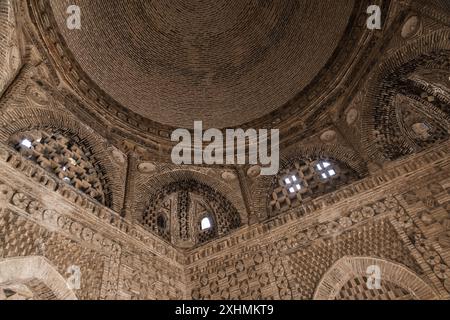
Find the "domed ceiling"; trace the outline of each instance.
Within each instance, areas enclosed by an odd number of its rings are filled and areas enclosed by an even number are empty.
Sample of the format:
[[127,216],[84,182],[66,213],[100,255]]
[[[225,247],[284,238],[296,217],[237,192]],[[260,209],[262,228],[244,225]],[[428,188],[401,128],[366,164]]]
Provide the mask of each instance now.
[[100,88],[124,107],[144,117],[163,124],[175,127],[192,127],[194,120],[202,120],[205,127],[221,128],[235,126],[257,119],[283,106],[309,84],[330,59],[344,34],[354,7],[354,0],[296,0],[273,1],[267,0],[126,0],[76,0],[81,9],[82,21],[82,30],[69,30],[66,25],[68,5],[74,4],[72,0],[55,0],[50,2],[59,29],[75,59],[84,71]]

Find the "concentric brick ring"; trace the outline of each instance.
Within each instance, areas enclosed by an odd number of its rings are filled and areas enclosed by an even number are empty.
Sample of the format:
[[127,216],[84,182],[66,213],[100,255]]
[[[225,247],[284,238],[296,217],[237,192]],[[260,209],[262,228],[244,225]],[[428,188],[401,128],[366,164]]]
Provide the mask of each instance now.
[[125,1],[81,0],[77,2],[81,9],[82,25],[81,30],[69,30],[66,25],[67,7],[72,4],[71,0],[51,1],[54,15],[63,36],[75,59],[91,79],[109,95],[122,105],[132,111],[157,122],[175,127],[193,127],[193,120],[203,120],[205,127],[221,128],[234,126],[254,120],[280,108],[305,88],[328,62],[344,34],[354,7],[354,0],[288,1],[248,0],[231,1],[221,0],[210,1],[200,0],[135,0]]

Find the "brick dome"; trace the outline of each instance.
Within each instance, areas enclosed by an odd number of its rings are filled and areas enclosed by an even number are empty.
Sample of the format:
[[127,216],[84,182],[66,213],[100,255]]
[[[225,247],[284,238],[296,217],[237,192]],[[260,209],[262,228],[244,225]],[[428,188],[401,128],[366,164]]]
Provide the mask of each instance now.
[[82,30],[70,30],[66,27],[67,7],[73,3],[69,0],[51,1],[54,15],[64,39],[77,62],[90,78],[107,94],[126,108],[144,117],[163,124],[176,127],[192,127],[194,120],[203,120],[206,126],[223,128],[242,124],[259,118],[283,106],[309,84],[330,59],[345,31],[355,3],[351,0],[340,0],[302,1],[243,0],[239,1],[171,0],[146,1],[136,0],[125,1],[81,0],[76,3],[81,7],[82,21]]

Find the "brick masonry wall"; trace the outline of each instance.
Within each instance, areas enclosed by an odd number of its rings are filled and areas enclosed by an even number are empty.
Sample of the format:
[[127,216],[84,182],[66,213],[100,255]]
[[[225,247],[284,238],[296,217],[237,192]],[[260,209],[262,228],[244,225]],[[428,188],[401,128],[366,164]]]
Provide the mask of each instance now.
[[[352,196],[327,206],[323,201],[321,209],[305,213],[296,218],[293,211],[278,219],[241,230],[227,239],[220,239],[191,253],[187,272],[192,299],[221,299],[225,298],[244,299],[260,298],[269,299],[312,299],[319,282],[335,262],[344,257],[371,257],[400,264],[418,276],[443,297],[448,297],[449,284],[445,277],[449,275],[448,246],[448,223],[450,216],[448,205],[450,175],[448,154],[446,150],[438,157],[416,162],[419,157],[403,160],[384,171],[386,177],[379,176],[366,179],[360,183],[369,187]],[[422,236],[434,249],[420,247],[415,239]],[[403,173],[393,179],[387,178],[394,171]],[[372,179],[383,182],[376,186],[371,183]],[[404,220],[415,225],[414,230]],[[402,283],[406,288],[409,283]]]
[[[400,264],[420,278],[441,298],[448,297],[448,283],[447,278],[449,259],[448,232],[449,170],[448,143],[410,158],[393,163],[380,174],[365,179],[347,188],[360,187],[360,192],[327,205],[322,197],[315,200],[316,210],[307,210],[301,214],[293,210],[264,223],[243,227],[228,236],[187,252],[181,252],[136,226],[125,228],[113,220],[114,215],[105,208],[89,209],[81,193],[62,193],[49,190],[46,173],[27,161],[20,162],[17,154],[9,148],[3,148],[0,166],[1,175],[0,192],[0,259],[22,256],[44,256],[65,277],[70,265],[78,265],[82,272],[81,289],[75,292],[79,299],[153,299],[176,298],[210,299],[248,299],[252,298],[275,299],[311,299],[320,281],[328,270],[341,258],[349,256],[371,257]],[[433,251],[416,240],[420,237],[432,245]]]
[[86,196],[74,189],[64,191],[52,184],[50,175],[36,165],[19,157],[12,149],[3,147],[0,190],[0,262],[13,257],[43,256],[66,279],[70,278],[69,266],[79,267],[81,271],[81,288],[73,291],[79,299],[180,299],[185,297],[184,270],[178,261],[182,259],[173,249],[165,247],[165,243],[140,228],[129,225],[116,214],[106,207],[101,208],[95,203],[90,204]]

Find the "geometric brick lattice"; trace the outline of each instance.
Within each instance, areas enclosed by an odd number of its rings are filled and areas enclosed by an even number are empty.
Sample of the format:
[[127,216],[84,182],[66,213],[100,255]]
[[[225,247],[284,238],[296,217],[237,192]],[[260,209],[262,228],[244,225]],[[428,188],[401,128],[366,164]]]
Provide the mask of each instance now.
[[63,132],[55,131],[34,130],[15,134],[10,140],[10,144],[25,157],[35,162],[48,171],[54,174],[59,178],[104,205],[110,206],[111,201],[108,189],[107,179],[98,161],[93,157],[93,153],[83,140],[78,137],[72,135],[69,139]]
[[386,280],[380,287],[380,289],[367,289],[367,277],[357,277],[347,282],[341,289],[338,296],[336,296],[335,300],[412,300],[415,298],[407,290],[396,285]]
[[349,183],[357,179],[357,174],[347,166],[332,159],[317,159],[313,160],[301,159],[297,159],[289,162],[280,172],[274,180],[270,200],[270,209],[274,212],[283,211],[312,199],[333,191],[337,189],[341,186]]

